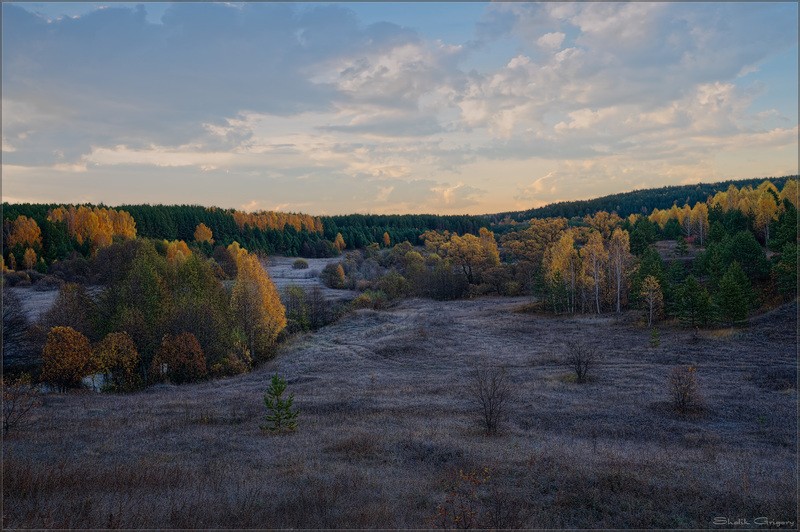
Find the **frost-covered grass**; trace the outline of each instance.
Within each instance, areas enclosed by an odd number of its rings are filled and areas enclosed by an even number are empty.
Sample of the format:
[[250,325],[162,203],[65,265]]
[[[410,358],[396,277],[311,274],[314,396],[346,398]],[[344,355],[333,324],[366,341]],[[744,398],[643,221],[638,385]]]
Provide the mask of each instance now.
[[[711,527],[716,517],[796,521],[796,371],[796,303],[755,319],[750,328],[723,335],[699,334],[672,327],[662,328],[660,348],[649,348],[649,330],[633,324],[637,315],[553,317],[516,312],[528,302],[523,298],[481,298],[454,302],[408,300],[386,311],[360,310],[315,333],[298,336],[282,346],[275,360],[248,375],[187,386],[161,385],[132,395],[49,394],[30,425],[4,440],[4,528],[45,527],[399,528],[435,526],[431,518],[448,493],[448,482],[459,471],[490,469],[494,494],[477,509],[484,512],[499,499],[520,511],[513,525],[538,528]],[[514,390],[509,416],[496,437],[483,436],[478,413],[465,392],[471,366],[482,356],[506,366]],[[300,411],[298,432],[279,436],[263,434],[263,394],[274,371],[286,378]],[[685,419],[671,412],[666,382],[672,366],[694,364],[707,407],[706,414]],[[562,343],[572,337],[595,343],[602,358],[585,385],[574,384],[562,362]]]

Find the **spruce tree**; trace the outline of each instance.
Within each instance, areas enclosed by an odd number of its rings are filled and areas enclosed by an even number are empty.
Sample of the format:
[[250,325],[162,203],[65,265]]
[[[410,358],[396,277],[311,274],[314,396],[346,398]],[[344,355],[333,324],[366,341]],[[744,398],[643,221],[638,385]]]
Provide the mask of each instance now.
[[271,384],[264,397],[265,406],[267,407],[268,412],[265,418],[267,424],[262,426],[262,429],[272,432],[294,431],[297,427],[297,418],[299,411],[293,408],[294,394],[289,394],[287,399],[283,399],[283,395],[286,389],[287,384],[285,380],[276,374],[274,374],[271,380]]
[[726,322],[731,324],[740,323],[746,321],[751,300],[751,293],[750,282],[738,262],[733,262],[729,267],[719,283],[719,289],[716,295],[715,301],[719,309],[721,318]]

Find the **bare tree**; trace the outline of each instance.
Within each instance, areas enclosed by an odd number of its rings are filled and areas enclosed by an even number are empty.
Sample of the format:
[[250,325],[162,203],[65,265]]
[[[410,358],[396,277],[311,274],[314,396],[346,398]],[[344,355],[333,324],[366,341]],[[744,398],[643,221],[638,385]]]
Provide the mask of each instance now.
[[595,364],[597,360],[596,348],[579,341],[567,341],[564,348],[566,353],[565,364],[575,372],[577,382],[582,383],[586,382],[590,370]]
[[703,406],[703,402],[697,385],[696,374],[696,366],[691,366],[685,367],[681,366],[677,366],[672,369],[669,379],[669,389],[673,406],[678,413],[685,414],[702,410]]
[[499,424],[505,415],[510,393],[510,386],[505,368],[490,363],[484,357],[472,372],[470,394],[475,403],[479,406],[487,436],[497,434]]
[[2,292],[3,322],[2,336],[3,356],[3,368],[29,365],[33,363],[33,353],[30,345],[29,326],[27,319],[19,299],[12,291],[4,288]]
[[30,415],[33,409],[41,404],[37,391],[32,385],[29,376],[25,374],[15,379],[6,380],[0,377],[0,388],[2,388],[3,434],[8,434],[13,428],[22,426],[30,420]]

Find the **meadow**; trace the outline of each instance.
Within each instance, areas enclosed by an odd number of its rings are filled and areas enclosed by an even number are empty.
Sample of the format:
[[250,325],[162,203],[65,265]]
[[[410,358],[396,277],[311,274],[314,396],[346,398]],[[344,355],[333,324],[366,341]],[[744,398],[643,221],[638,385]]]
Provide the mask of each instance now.
[[[797,520],[796,301],[752,319],[748,328],[707,329],[697,333],[667,324],[661,328],[660,346],[650,347],[648,329],[636,324],[639,314],[561,317],[530,312],[530,298],[481,297],[452,303],[410,298],[386,310],[361,309],[316,332],[297,335],[281,346],[274,360],[245,375],[181,386],[161,384],[126,395],[81,393],[46,395],[28,424],[5,437],[3,463],[3,528],[421,528],[454,525],[453,517],[461,512],[474,526],[556,528],[708,528],[723,521],[766,519],[778,527]],[[487,437],[470,390],[471,372],[481,358],[505,367],[513,394],[497,435]],[[263,432],[263,395],[273,372],[284,376],[300,410],[298,431],[280,436]],[[667,381],[671,367],[695,364],[705,408],[702,414],[682,417],[670,408]],[[590,342],[601,356],[587,383],[578,384],[563,361],[565,340]]]

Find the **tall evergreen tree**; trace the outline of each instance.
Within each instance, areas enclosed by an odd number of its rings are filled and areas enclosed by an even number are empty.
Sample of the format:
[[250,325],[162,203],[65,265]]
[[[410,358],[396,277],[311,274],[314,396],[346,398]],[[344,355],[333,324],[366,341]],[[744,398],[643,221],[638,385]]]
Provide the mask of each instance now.
[[711,321],[712,313],[711,299],[707,290],[698,282],[694,276],[689,275],[680,288],[678,296],[678,309],[681,322],[685,325],[692,327],[705,326]]
[[715,302],[719,310],[721,318],[726,322],[732,324],[741,323],[746,321],[752,298],[750,282],[738,262],[733,262],[722,277],[719,283],[719,289],[715,295]]

